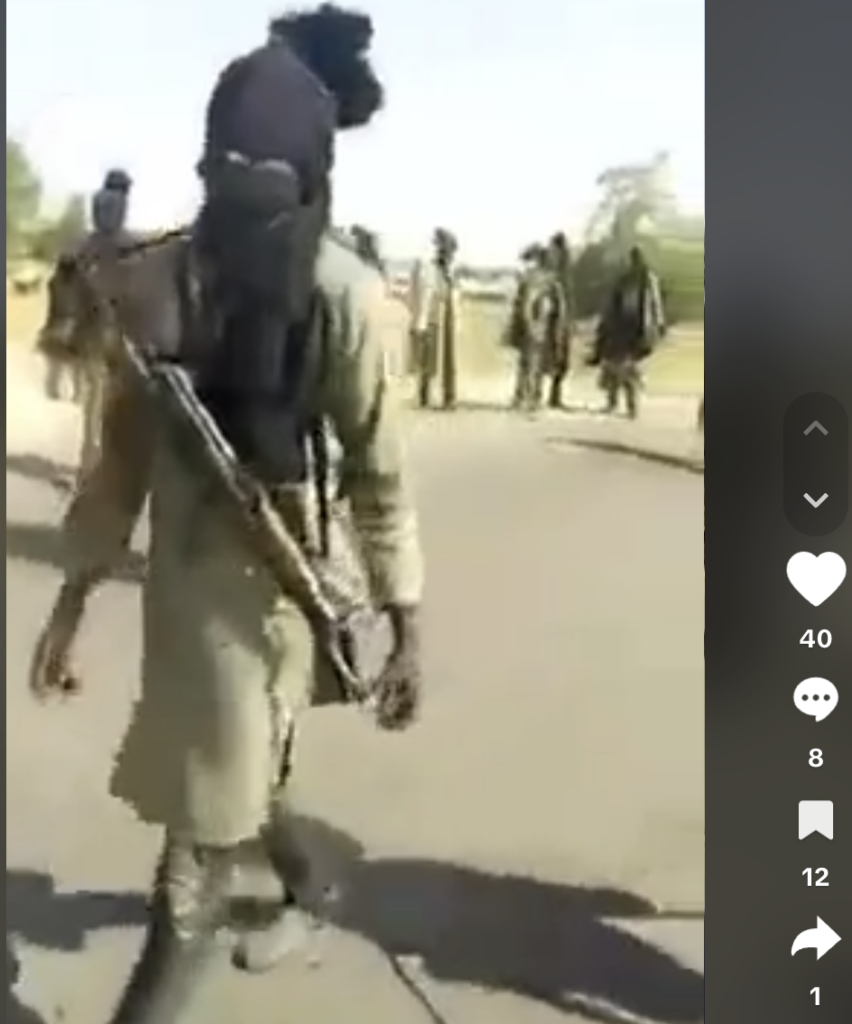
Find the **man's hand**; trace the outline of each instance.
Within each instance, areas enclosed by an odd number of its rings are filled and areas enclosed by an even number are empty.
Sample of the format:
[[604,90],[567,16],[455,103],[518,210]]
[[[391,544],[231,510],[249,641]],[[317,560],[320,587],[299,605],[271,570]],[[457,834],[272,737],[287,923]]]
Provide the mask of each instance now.
[[56,698],[64,699],[77,694],[81,689],[80,681],[72,667],[72,651],[83,617],[87,598],[93,582],[86,580],[64,582],[51,613],[36,642],[30,669],[29,686],[32,696],[41,703]]
[[381,728],[389,730],[401,730],[411,726],[418,716],[421,700],[421,671],[419,622],[417,609],[397,607],[388,608],[393,634],[393,644],[391,653],[373,688],[373,701],[377,722]]

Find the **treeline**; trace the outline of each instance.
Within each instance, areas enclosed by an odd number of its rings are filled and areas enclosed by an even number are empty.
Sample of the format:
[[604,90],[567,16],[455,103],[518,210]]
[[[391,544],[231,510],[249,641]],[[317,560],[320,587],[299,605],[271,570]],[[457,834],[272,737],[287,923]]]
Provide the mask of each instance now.
[[704,320],[704,255],[705,227],[704,218],[690,215],[680,208],[672,185],[673,171],[669,154],[662,152],[643,162],[606,169],[598,178],[599,201],[588,226],[585,239],[576,260],[576,287],[582,315],[591,314],[600,309],[601,299],[617,265],[623,260],[631,246],[640,245],[659,276],[670,322]]
[[[667,315],[671,323],[702,320],[704,313],[704,241],[702,236],[694,239],[658,237],[652,233],[637,234],[634,240],[647,254],[651,265],[660,277]],[[618,268],[622,253],[620,247],[613,247],[610,240],[604,239],[574,246],[573,285],[578,314],[581,319],[592,318],[599,313]],[[503,303],[513,288],[514,268],[475,268],[467,265],[460,269],[461,279],[481,286],[476,293],[479,301]]]
[[21,144],[14,139],[7,137],[6,148],[7,205],[6,232],[7,239],[6,254],[7,269],[21,266],[28,262],[52,263],[63,248],[85,231],[87,222],[86,199],[79,195],[68,196],[56,209],[51,210],[46,206],[43,186],[39,175]]
[[[659,276],[668,320],[672,323],[704,320],[704,241],[702,232],[701,240],[693,240],[662,237],[649,233],[637,234],[636,241],[648,255],[650,263]],[[606,241],[590,243],[580,250],[574,267],[576,296],[581,317],[592,316],[599,312],[607,289],[612,280],[618,251],[614,252]]]
[[[670,186],[671,170],[667,154],[659,154],[648,162],[609,169],[599,176],[600,200],[582,239],[574,240],[574,288],[581,318],[597,314],[616,269],[632,245],[642,245],[661,281],[670,322],[704,319],[704,219],[687,216],[679,209]],[[86,198],[78,195],[69,196],[53,213],[45,208],[42,181],[23,148],[16,140],[7,137],[7,269],[26,262],[51,263],[62,249],[85,231],[87,220]],[[502,279],[510,287],[514,268],[492,269],[466,267],[465,276],[486,286]],[[361,227],[359,232],[369,236],[377,258],[381,263],[381,238]],[[482,299],[504,300],[505,294],[499,286],[483,290]]]
[[[584,319],[597,315],[615,275],[632,246],[640,245],[660,279],[670,323],[704,320],[705,218],[691,215],[680,209],[671,186],[672,170],[668,154],[660,153],[647,162],[611,168],[598,177],[599,201],[582,237],[572,239],[575,294],[579,316]],[[458,269],[463,279],[481,286],[476,293],[480,300],[498,303],[504,302],[517,267],[487,268],[464,266]],[[545,243],[547,239],[528,239],[529,243]]]

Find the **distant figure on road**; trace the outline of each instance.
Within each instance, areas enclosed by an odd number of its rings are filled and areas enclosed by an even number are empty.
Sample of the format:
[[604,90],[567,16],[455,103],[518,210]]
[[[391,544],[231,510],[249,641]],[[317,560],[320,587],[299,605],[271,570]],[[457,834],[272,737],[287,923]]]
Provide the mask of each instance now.
[[418,259],[413,262],[408,275],[404,299],[408,315],[407,353],[406,372],[411,375],[416,375],[418,371],[418,363],[419,349],[418,336],[419,326],[422,322],[425,279],[425,265],[424,260]]
[[576,317],[573,258],[566,236],[560,232],[551,237],[548,247],[548,261],[562,292],[559,324],[555,324],[545,371],[551,379],[547,401],[548,408],[557,409],[563,407],[563,394],[565,382],[570,370],[572,341],[574,336]]
[[649,266],[642,250],[634,246],[629,253],[627,264],[614,283],[599,322],[590,364],[600,366],[599,383],[606,396],[605,411],[611,414],[617,412],[620,395],[624,395],[627,415],[632,419],[638,415],[639,392],[641,387],[640,363],[651,354],[658,340],[664,337],[667,329],[658,278]]
[[78,478],[90,471],[100,452],[102,424],[108,379],[108,353],[103,350],[104,334],[94,326],[95,316],[77,319],[69,331],[70,322],[58,305],[65,290],[58,286],[58,279],[67,270],[67,259],[75,260],[83,254],[99,259],[115,258],[121,246],[131,241],[126,225],[132,181],[126,170],[114,169],[107,173],[101,186],[92,197],[90,209],[92,230],[60,257],[48,283],[48,304],[46,320],[39,334],[37,348],[47,359],[46,391],[49,397],[61,397],[63,375],[70,374],[74,385],[74,399],[82,408],[82,437],[78,465]]
[[459,292],[454,264],[458,248],[456,237],[447,229],[437,228],[433,236],[433,255],[431,261],[423,265],[415,317],[412,322],[411,335],[416,373],[418,381],[418,404],[423,410],[433,405],[433,389],[436,378],[440,379],[440,401],[442,409],[453,410],[457,402],[457,347]]
[[512,402],[513,409],[534,412],[540,410],[544,397],[545,379],[550,378],[551,388],[548,398],[551,406],[555,406],[554,383],[564,368],[565,323],[567,316],[564,292],[556,272],[552,249],[535,243],[522,253],[522,268],[513,302],[509,330],[509,344],[517,351],[516,378]]

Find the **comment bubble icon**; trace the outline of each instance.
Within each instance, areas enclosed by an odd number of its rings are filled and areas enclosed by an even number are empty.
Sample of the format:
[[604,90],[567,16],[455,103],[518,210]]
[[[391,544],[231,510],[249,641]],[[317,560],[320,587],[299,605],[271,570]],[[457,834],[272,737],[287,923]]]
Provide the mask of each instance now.
[[797,709],[801,712],[814,718],[818,723],[830,715],[837,706],[839,697],[837,689],[834,684],[824,678],[814,677],[800,682],[794,692],[794,702]]

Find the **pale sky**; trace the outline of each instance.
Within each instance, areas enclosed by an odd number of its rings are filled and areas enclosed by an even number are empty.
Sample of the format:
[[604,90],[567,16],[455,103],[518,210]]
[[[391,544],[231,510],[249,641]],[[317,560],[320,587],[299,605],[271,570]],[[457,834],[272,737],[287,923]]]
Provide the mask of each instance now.
[[[677,191],[689,209],[704,210],[704,1],[698,0],[511,0],[354,0],[375,18],[375,59],[387,85],[387,108],[371,126],[341,140],[335,178],[337,221],[364,223],[379,232],[389,255],[410,255],[421,250],[438,222],[456,230],[464,259],[492,261],[513,259],[522,244],[559,228],[578,233],[594,204],[596,175],[608,166],[647,159],[662,149],[673,153]],[[191,215],[198,196],[193,168],[199,151],[205,101],[223,64],[264,39],[269,17],[289,5],[260,0],[11,0],[7,3],[7,124],[33,155],[52,194],[93,189],[109,165],[124,165],[135,175],[134,223],[149,227],[170,225]]]

